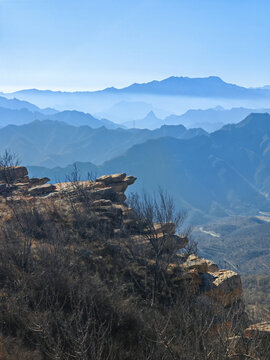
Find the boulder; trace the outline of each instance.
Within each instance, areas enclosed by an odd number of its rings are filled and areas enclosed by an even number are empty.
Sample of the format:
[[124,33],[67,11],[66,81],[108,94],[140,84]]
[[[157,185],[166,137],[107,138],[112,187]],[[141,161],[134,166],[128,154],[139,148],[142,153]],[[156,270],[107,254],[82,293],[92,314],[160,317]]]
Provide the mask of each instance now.
[[56,189],[56,187],[54,185],[50,184],[44,184],[46,185],[37,186],[32,188],[28,190],[28,194],[34,196],[42,195],[47,194],[48,194],[55,191]]
[[220,270],[213,273],[209,273],[209,272],[201,274],[202,282],[202,291],[207,295],[215,299],[219,302],[225,307],[231,305],[240,299],[242,294],[242,287],[240,275],[230,270]]
[[110,187],[116,192],[124,193],[128,186],[132,184],[136,181],[136,177],[130,176],[126,176],[126,174],[124,173],[119,173],[121,174],[105,175],[101,177],[96,180],[96,183],[101,183],[108,187]]
[[126,178],[126,174],[124,173],[118,173],[120,174],[106,175],[102,176],[97,179],[96,178],[96,182],[101,182],[105,184],[105,185],[109,185],[115,183],[121,182]]
[[186,262],[182,265],[185,270],[197,269],[198,273],[206,273],[208,270],[208,265],[206,260],[197,256],[193,254],[187,258]]
[[13,182],[16,180],[23,178],[28,175],[28,171],[26,167],[22,166],[16,166],[12,167],[4,167],[0,168],[0,181],[3,182]]
[[[207,259],[201,258],[193,254],[189,256],[183,265],[183,268],[188,269],[195,269],[200,273],[204,273],[208,272],[210,273],[214,273],[219,271],[218,266],[212,261]],[[186,239],[186,242],[185,247],[188,241],[188,239],[187,238],[183,237],[183,241]]]
[[132,176],[126,176],[124,180],[127,184],[128,186],[133,184],[137,179],[136,177]]

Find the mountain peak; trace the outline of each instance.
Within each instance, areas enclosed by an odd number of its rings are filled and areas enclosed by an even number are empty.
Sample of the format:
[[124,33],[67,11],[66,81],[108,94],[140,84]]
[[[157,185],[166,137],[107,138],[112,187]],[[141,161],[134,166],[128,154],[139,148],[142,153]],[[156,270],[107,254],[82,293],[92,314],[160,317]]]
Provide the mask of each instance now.
[[157,117],[152,109],[150,112],[149,111],[145,118],[150,119],[148,118],[153,118],[157,119]]

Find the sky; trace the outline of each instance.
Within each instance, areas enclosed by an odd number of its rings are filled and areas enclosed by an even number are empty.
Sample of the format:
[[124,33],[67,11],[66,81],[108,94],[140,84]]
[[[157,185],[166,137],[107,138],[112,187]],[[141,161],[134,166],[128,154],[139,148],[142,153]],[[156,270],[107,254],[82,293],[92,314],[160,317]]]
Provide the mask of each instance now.
[[75,0],[0,0],[0,91],[11,91],[28,88],[74,91],[79,90],[95,90],[111,86],[122,87],[135,82],[146,82],[155,79],[159,80],[171,76],[205,77],[212,75],[219,76],[226,81],[246,86],[270,85],[270,0]]

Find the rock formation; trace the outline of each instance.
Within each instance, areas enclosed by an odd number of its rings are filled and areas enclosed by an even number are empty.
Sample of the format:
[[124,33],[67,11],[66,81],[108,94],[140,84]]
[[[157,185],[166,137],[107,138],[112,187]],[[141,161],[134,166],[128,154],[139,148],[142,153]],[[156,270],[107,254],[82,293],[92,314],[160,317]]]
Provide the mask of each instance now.
[[8,167],[0,168],[0,195],[5,196],[19,196],[17,195],[31,196],[46,195],[55,191],[56,187],[51,184],[45,185],[51,180],[47,177],[41,178],[35,178],[29,179],[28,175],[28,171],[26,167],[22,166],[15,166],[13,167]]
[[[223,326],[232,327],[243,333],[246,339],[257,337],[264,341],[270,341],[270,324],[253,325],[244,330],[248,325],[247,317],[241,297],[242,293],[241,277],[236,273],[230,270],[219,269],[215,263],[209,260],[201,258],[194,254],[186,254],[185,249],[188,242],[187,237],[177,234],[174,223],[153,224],[152,228],[147,227],[136,215],[134,211],[125,203],[126,199],[125,192],[128,187],[136,181],[135,177],[126,175],[125,173],[103,176],[94,181],[54,184],[48,184],[49,178],[35,178],[29,179],[27,169],[24,167],[0,168],[0,196],[11,197],[19,197],[43,199],[62,197],[66,192],[70,196],[86,196],[83,192],[86,188],[91,210],[95,215],[94,221],[103,227],[111,230],[111,236],[125,236],[122,234],[128,234],[130,240],[140,246],[147,243],[146,239],[153,238],[160,241],[165,238],[178,246],[178,251],[175,257],[166,268],[167,274],[174,286],[178,286],[185,281],[197,298],[197,305],[211,314],[215,314],[215,321],[212,325],[215,331]],[[217,312],[230,314],[232,319],[225,324],[219,322]],[[117,251],[117,245],[111,244],[111,251]],[[238,326],[233,325],[234,316],[237,320]],[[148,261],[154,266],[156,262],[152,259]],[[85,253],[81,256],[91,256]]]

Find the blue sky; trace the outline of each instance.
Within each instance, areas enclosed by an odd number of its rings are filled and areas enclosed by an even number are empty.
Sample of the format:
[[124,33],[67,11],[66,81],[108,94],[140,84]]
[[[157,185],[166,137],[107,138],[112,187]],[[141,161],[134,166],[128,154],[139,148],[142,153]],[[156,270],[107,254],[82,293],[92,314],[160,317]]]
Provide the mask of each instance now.
[[247,86],[258,86],[270,83],[270,2],[265,0],[40,0],[0,0],[0,90],[5,91],[27,88],[74,90],[99,89],[112,85],[120,87],[136,82],[143,82],[167,77],[171,75],[197,77],[216,75],[227,81]]

